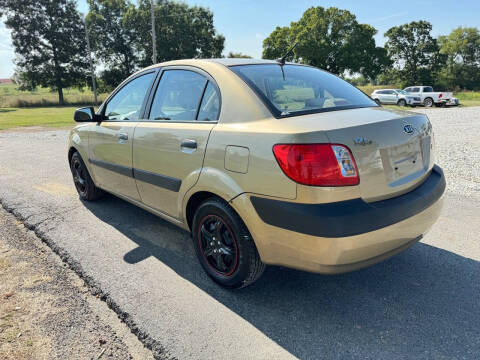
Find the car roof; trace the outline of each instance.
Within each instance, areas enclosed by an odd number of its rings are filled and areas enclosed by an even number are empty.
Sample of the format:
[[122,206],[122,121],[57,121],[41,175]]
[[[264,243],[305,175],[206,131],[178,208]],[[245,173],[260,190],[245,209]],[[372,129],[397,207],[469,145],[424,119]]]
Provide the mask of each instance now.
[[[206,62],[211,63],[215,63],[220,64],[226,66],[247,65],[262,64],[279,64],[276,60],[259,59],[241,58],[214,58],[212,59],[185,59],[168,61],[160,63],[155,64],[148,67],[140,70],[141,71],[145,70],[164,66],[187,65],[193,65],[191,66],[199,65]],[[300,64],[291,62],[286,62],[286,64],[305,66],[304,64]]]

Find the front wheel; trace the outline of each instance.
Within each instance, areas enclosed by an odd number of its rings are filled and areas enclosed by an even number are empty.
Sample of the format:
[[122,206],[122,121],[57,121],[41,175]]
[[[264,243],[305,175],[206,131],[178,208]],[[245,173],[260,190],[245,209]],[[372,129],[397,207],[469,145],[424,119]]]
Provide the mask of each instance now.
[[96,186],[93,181],[90,175],[86,166],[78,152],[75,152],[72,156],[70,162],[70,166],[73,177],[74,183],[78,193],[81,199],[87,201],[93,201],[98,199],[103,196],[103,191]]
[[406,101],[404,99],[400,99],[399,101],[398,99],[397,105],[401,107],[405,107],[406,105]]
[[203,268],[212,279],[223,287],[232,288],[239,288],[247,286],[256,281],[263,273],[265,266],[261,260],[251,235],[241,219],[231,207],[221,199],[215,198],[207,200],[198,207],[193,220],[192,231],[194,245],[197,256]]

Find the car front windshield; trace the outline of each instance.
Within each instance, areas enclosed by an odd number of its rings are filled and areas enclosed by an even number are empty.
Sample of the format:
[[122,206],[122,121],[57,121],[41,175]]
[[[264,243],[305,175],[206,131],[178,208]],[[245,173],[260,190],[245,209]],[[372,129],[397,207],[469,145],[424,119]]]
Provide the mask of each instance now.
[[396,92],[403,95],[407,95],[407,92],[403,90],[398,89],[394,91],[396,91]]
[[375,102],[362,92],[347,82],[334,75],[316,68],[302,65],[258,64],[254,65],[237,65],[229,67],[239,76],[254,90],[276,117],[282,117],[312,113],[366,107],[378,107]]

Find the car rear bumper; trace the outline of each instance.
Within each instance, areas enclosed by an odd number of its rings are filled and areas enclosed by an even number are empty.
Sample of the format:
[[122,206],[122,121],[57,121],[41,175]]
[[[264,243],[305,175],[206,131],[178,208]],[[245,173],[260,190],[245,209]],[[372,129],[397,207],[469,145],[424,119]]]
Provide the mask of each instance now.
[[411,192],[391,199],[370,203],[357,199],[325,204],[302,204],[275,199],[244,194],[234,199],[232,204],[237,210],[251,232],[263,261],[267,263],[281,265],[321,273],[337,273],[355,270],[379,262],[404,250],[419,240],[426,231],[434,224],[440,213],[442,201],[441,197],[445,189],[445,179],[441,169],[436,165],[427,179]]

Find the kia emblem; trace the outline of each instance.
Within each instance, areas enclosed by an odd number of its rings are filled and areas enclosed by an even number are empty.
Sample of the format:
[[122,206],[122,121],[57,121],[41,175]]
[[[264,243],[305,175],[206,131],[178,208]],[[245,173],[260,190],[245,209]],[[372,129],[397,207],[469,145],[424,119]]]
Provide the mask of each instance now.
[[410,134],[412,134],[414,131],[414,129],[412,125],[408,124],[405,124],[403,128],[405,133]]

